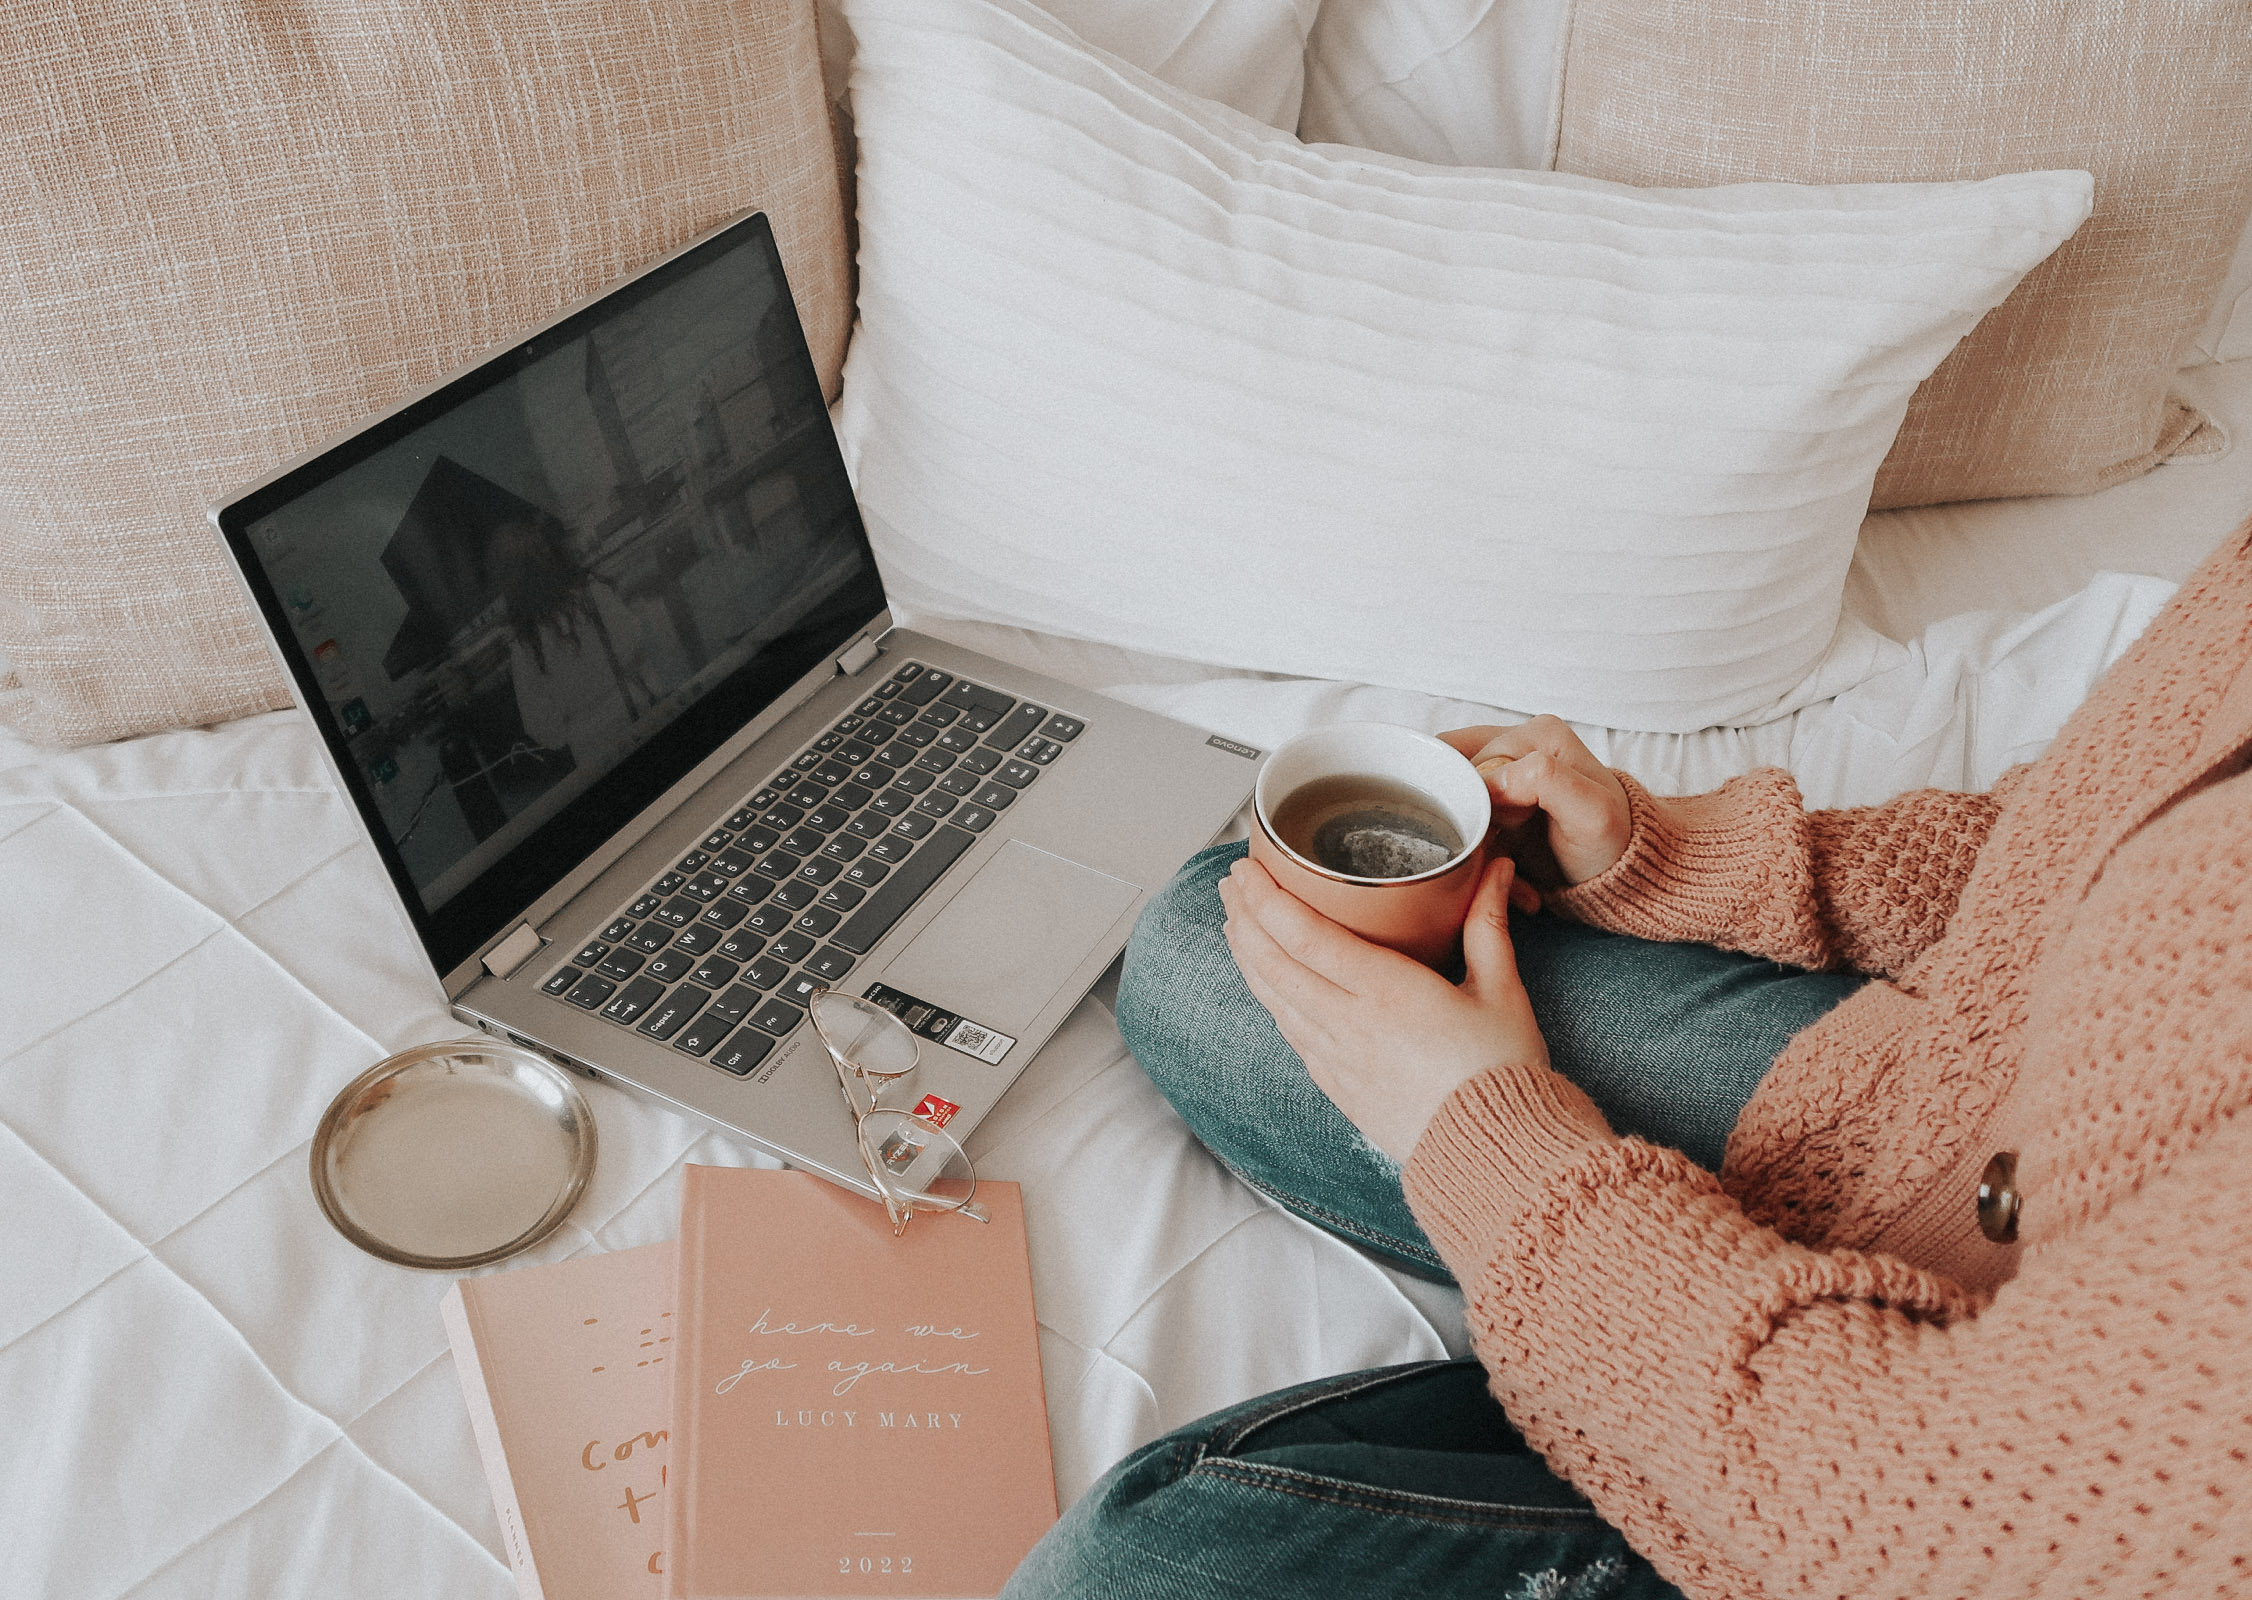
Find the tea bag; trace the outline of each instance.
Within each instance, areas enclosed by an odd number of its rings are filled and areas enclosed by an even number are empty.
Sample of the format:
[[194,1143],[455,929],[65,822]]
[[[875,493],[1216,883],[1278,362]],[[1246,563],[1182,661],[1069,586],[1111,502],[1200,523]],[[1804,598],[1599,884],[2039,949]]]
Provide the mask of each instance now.
[[1405,878],[1436,869],[1452,857],[1458,846],[1434,837],[1431,829],[1415,820],[1389,811],[1372,809],[1352,812],[1327,821],[1314,835],[1316,857],[1331,870],[1357,877],[1380,879]]

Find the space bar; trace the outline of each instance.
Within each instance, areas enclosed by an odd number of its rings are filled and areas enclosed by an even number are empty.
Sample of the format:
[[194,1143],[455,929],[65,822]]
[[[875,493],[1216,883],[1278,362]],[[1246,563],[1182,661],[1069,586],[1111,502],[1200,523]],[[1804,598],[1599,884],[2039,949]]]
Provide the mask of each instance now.
[[855,955],[864,955],[906,912],[915,901],[977,840],[975,835],[951,826],[941,826],[873,893],[865,904],[832,937],[832,942]]

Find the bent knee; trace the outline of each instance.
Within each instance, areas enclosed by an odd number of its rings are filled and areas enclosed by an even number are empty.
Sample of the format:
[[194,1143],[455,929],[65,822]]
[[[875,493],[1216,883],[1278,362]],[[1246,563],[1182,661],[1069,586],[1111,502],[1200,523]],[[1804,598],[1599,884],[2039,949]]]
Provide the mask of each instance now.
[[1216,886],[1245,848],[1241,843],[1212,847],[1192,858],[1143,910],[1125,949],[1118,995],[1118,1021],[1130,1047],[1145,1062],[1188,1034],[1208,1036],[1215,1010],[1258,1005],[1248,994],[1225,939],[1225,913]]

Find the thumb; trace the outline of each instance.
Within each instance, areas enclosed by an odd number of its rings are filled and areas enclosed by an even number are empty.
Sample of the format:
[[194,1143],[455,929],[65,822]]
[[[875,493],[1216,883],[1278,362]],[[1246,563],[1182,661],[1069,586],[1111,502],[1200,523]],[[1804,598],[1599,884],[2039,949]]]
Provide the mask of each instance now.
[[1497,856],[1487,867],[1470,906],[1462,934],[1467,986],[1475,993],[1484,994],[1521,987],[1508,925],[1511,889],[1515,881],[1515,863],[1506,856]]

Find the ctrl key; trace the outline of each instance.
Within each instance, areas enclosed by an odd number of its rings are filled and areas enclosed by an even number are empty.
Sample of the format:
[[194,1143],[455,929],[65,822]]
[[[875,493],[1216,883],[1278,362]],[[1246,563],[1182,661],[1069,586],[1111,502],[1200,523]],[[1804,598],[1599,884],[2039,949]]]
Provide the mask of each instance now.
[[737,1076],[748,1075],[772,1049],[776,1041],[772,1036],[750,1027],[740,1028],[726,1043],[715,1050],[710,1059],[712,1065]]

